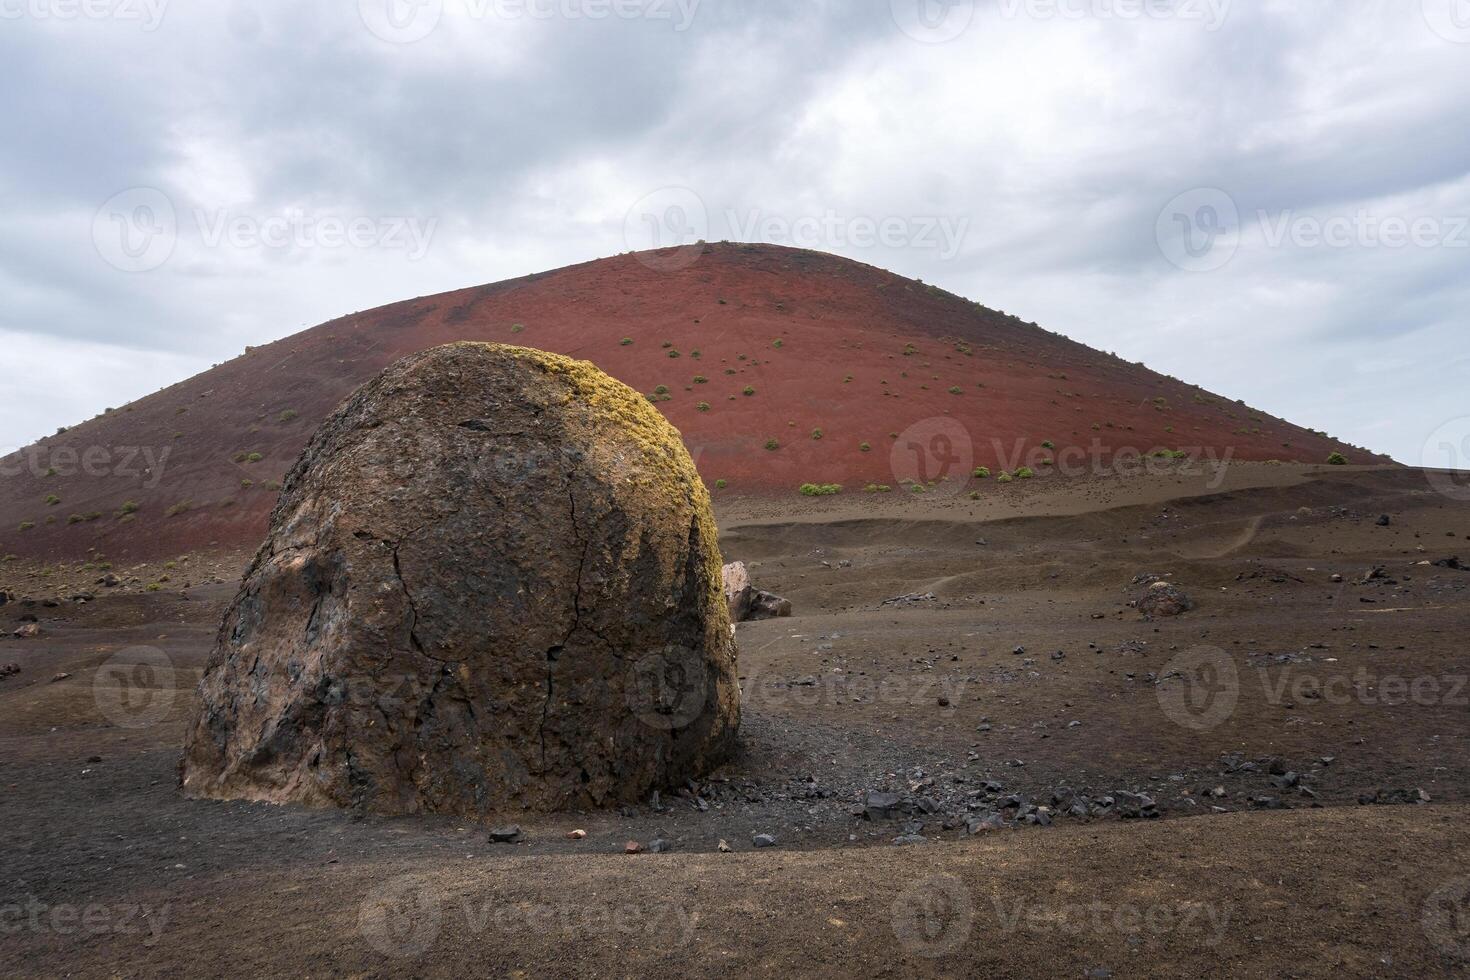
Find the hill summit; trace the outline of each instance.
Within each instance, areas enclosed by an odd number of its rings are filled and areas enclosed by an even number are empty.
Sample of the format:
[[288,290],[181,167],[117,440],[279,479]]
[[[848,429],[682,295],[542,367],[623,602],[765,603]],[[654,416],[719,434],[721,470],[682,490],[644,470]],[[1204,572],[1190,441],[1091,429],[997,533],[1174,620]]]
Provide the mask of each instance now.
[[968,485],[974,468],[1062,475],[1162,455],[1323,463],[1335,452],[1354,462],[1384,461],[1325,437],[921,282],[833,255],[769,245],[717,243],[671,264],[652,253],[624,254],[512,280],[401,302],[344,316],[243,354],[197,376],[49,437],[0,461],[0,552],[25,556],[142,558],[212,547],[253,547],[264,537],[282,480],[317,427],[355,388],[403,356],[460,339],[509,343],[582,358],[645,394],[680,431],[718,506],[721,495],[792,495],[841,487],[956,492]]

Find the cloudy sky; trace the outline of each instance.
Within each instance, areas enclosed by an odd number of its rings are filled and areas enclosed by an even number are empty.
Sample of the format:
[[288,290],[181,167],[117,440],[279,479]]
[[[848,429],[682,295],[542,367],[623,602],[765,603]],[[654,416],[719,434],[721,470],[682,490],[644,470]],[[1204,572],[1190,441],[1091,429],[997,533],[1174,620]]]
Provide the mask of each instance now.
[[834,251],[929,282],[1406,462],[1470,434],[1470,123],[1470,0],[133,0],[0,0],[0,347],[8,356],[0,387],[4,450],[195,373],[242,350],[350,311],[640,248],[700,238],[772,241]]

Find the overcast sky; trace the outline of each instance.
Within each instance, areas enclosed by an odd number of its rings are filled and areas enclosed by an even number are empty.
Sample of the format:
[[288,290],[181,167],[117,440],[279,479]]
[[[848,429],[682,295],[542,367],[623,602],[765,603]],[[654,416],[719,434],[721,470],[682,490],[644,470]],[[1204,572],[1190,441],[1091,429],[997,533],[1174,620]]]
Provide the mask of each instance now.
[[913,276],[1341,438],[1418,463],[1426,447],[1470,436],[1470,0],[745,0],[0,0],[0,376],[5,450],[186,377],[242,350],[353,310],[690,238],[761,240],[829,250]]

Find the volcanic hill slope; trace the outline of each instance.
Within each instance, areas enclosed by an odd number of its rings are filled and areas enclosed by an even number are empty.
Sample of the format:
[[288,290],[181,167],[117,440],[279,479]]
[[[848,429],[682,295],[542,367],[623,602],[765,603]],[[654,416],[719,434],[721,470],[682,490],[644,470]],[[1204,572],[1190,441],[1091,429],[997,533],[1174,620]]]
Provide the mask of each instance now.
[[320,420],[357,386],[403,355],[458,339],[509,342],[583,358],[648,395],[680,430],[718,504],[721,495],[794,495],[805,482],[901,487],[904,478],[965,484],[971,467],[1015,468],[1022,452],[1109,456],[1119,450],[1185,449],[1249,460],[1320,462],[1341,451],[1354,463],[1384,460],[919,282],[839,257],[773,245],[708,244],[688,267],[670,272],[646,253],[617,256],[522,278],[408,301],[345,316],[244,354],[202,374],[62,432],[7,458],[0,479],[0,554],[142,558],[207,547],[252,547],[263,537],[279,484]]

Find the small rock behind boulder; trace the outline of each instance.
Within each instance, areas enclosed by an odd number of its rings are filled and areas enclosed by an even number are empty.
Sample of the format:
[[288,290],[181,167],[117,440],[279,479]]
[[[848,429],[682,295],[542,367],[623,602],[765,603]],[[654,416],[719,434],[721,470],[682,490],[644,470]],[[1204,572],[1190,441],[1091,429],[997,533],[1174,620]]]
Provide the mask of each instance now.
[[788,600],[754,587],[750,580],[748,569],[745,563],[737,561],[722,566],[722,586],[732,623],[786,617],[792,615],[792,605]]

